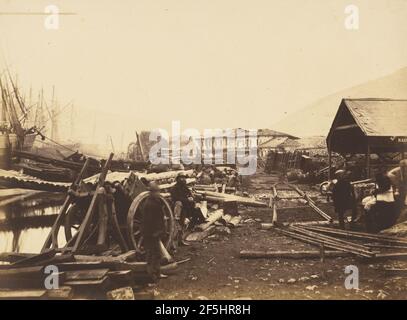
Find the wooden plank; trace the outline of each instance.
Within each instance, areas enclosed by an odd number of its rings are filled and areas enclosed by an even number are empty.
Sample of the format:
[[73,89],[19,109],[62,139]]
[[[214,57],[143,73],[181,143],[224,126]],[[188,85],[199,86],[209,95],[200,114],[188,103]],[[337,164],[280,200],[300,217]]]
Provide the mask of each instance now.
[[[73,197],[72,193],[68,192],[63,204],[60,209],[57,218],[54,223],[46,239],[42,248],[41,252],[45,252],[47,250],[51,247],[56,249],[58,246],[57,234],[58,234],[60,227],[64,220],[65,216],[67,210],[71,204]],[[71,190],[76,190],[79,184],[86,172],[88,168],[90,163],[89,157],[85,162],[81,169],[81,170],[76,178],[73,182],[70,187]]]
[[86,262],[69,262],[61,263],[57,264],[57,268],[58,267],[60,271],[66,271],[85,270],[98,269],[103,268],[107,268],[110,264],[106,262],[96,261],[88,261]]
[[236,216],[234,217],[229,221],[228,225],[230,225],[234,227],[235,227],[240,224],[240,223],[242,219],[242,217],[240,216]]
[[[248,250],[240,251],[240,258],[251,259],[256,259],[260,258],[271,259],[283,258],[290,259],[318,259],[321,257],[321,253],[319,250],[291,251],[268,251],[270,250],[262,251]],[[349,253],[344,252],[340,251],[325,251],[325,257],[342,257],[349,256]]]
[[74,255],[74,259],[79,262],[87,262],[85,261],[92,262],[99,262],[97,261],[104,262],[123,262],[134,259],[136,256],[136,252],[135,250],[131,250],[129,251],[116,257],[110,256],[102,256],[82,255]]
[[203,231],[195,232],[190,233],[186,238],[186,241],[189,241],[193,242],[197,241],[201,241],[205,238],[214,233],[216,228],[215,226],[210,226],[210,227]]
[[109,271],[109,269],[105,268],[107,269],[94,269],[86,270],[70,271],[66,271],[65,274],[65,282],[83,280],[99,280],[106,276]]
[[125,283],[128,285],[132,284],[132,283],[134,280],[134,274],[132,270],[123,270],[121,271],[109,271],[108,275],[113,283],[117,284],[118,283]]
[[91,290],[98,289],[103,289],[107,288],[110,282],[108,276],[106,276],[101,279],[95,280],[79,280],[65,281],[64,284],[65,286],[69,286],[81,289],[93,289]]
[[394,276],[399,276],[406,277],[407,275],[407,269],[399,268],[385,268],[385,272],[387,275]]
[[16,262],[12,264],[13,267],[18,266],[24,266],[31,265],[31,266],[36,263],[43,261],[48,260],[52,258],[56,255],[56,251],[54,250],[48,250],[50,251],[45,251],[39,254],[27,257]]
[[206,220],[206,222],[201,224],[196,227],[197,230],[202,231],[207,229],[213,224],[217,221],[221,219],[223,215],[223,209],[219,209],[215,211],[211,213],[211,214]]
[[0,253],[0,261],[5,262],[13,263],[26,258],[31,257],[36,255],[37,254],[26,253],[22,253],[6,252],[2,252],[4,253]]
[[62,286],[57,289],[51,289],[46,291],[46,294],[48,299],[57,300],[69,300],[73,298],[74,290],[73,291],[72,287],[66,286]]
[[36,277],[39,275],[44,274],[43,269],[44,271],[44,267],[42,266],[28,267],[12,268],[9,266],[4,266],[7,268],[1,269],[0,270],[0,277]]
[[116,271],[131,270],[134,272],[142,272],[142,273],[146,272],[147,268],[147,263],[145,262],[130,262],[128,263],[125,262],[121,263],[113,263],[112,265],[112,269],[116,270]]
[[44,286],[44,277],[8,277],[6,278],[0,277],[0,288],[17,289],[26,289],[39,288],[43,288]]
[[380,253],[376,254],[375,259],[379,260],[396,259],[401,259],[399,260],[406,259],[407,257],[407,252],[401,252],[403,253],[397,252],[399,253]]
[[40,299],[45,297],[47,292],[46,290],[38,289],[32,289],[28,290],[0,290],[0,299],[13,299],[11,300],[20,299],[31,299],[29,300],[36,299]]
[[407,246],[406,245],[392,244],[386,244],[370,243],[366,243],[365,246],[371,248],[382,249],[386,249],[403,250],[407,250]]
[[232,220],[232,216],[229,214],[224,214],[221,219],[221,222],[225,224],[227,224]]
[[209,191],[198,191],[197,189],[197,193],[204,196],[209,200],[216,202],[233,201],[235,201],[240,204],[248,206],[259,207],[266,207],[269,205],[251,198],[238,196],[224,193],[213,192]]
[[104,269],[109,269],[113,271],[131,270],[138,272],[142,272],[146,271],[146,262],[121,262],[115,261],[111,262],[97,261],[84,261],[82,262],[76,262],[62,263],[57,265],[60,271],[76,271],[81,270]]
[[[44,280],[47,275],[44,272],[44,266],[38,266],[36,267],[28,267],[1,269],[0,272],[0,287],[5,288],[40,288],[44,286]],[[60,272],[57,276],[63,276]]]

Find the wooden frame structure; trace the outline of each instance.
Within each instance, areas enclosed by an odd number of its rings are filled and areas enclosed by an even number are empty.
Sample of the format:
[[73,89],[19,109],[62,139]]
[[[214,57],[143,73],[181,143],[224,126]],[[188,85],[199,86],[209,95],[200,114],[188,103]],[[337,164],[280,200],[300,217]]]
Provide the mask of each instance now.
[[90,158],[87,159],[76,179],[71,186],[63,205],[62,206],[51,230],[40,252],[44,253],[50,250],[58,250],[64,253],[70,252],[75,253],[81,249],[90,232],[90,224],[94,215],[98,212],[99,216],[98,229],[98,235],[97,244],[104,245],[107,235],[107,228],[108,220],[112,223],[114,232],[122,251],[125,252],[129,250],[125,240],[120,230],[117,219],[114,204],[112,200],[107,193],[104,187],[105,180],[113,158],[112,152],[104,165],[98,179],[96,190],[93,194],[91,201],[77,234],[62,248],[58,247],[58,234],[67,214],[68,209],[74,201],[75,193],[78,189],[81,182],[89,166]]
[[341,103],[329,132],[327,139],[327,144],[329,155],[329,171],[331,174],[332,160],[332,151],[341,154],[342,156],[360,154],[365,154],[366,178],[370,178],[372,173],[371,155],[376,154],[384,161],[393,159],[398,156],[404,160],[407,147],[407,100],[377,99],[367,98],[365,99],[342,99]]

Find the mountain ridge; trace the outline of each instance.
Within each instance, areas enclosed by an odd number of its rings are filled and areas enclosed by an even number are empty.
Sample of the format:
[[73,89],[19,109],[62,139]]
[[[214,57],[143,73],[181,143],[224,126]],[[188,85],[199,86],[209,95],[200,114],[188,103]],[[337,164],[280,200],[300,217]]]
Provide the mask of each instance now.
[[[273,125],[273,129],[289,133],[294,135],[301,136],[326,135],[329,129],[340,103],[343,98],[372,98],[395,99],[407,99],[407,67],[404,67],[386,76],[375,79],[331,94],[321,98],[309,105],[287,116]],[[301,127],[297,126],[301,122]]]

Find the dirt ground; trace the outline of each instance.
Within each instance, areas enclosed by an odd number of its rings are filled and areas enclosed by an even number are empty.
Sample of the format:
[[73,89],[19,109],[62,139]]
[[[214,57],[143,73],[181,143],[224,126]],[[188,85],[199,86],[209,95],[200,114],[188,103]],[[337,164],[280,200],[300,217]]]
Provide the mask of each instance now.
[[[156,299],[236,299],[241,298],[256,299],[407,299],[407,284],[404,278],[385,275],[384,267],[407,267],[407,263],[395,260],[381,261],[365,260],[353,257],[328,258],[323,262],[318,259],[239,259],[239,251],[246,250],[309,250],[314,248],[300,241],[284,236],[273,230],[260,230],[260,222],[271,222],[271,210],[264,209],[239,207],[239,212],[243,218],[241,226],[231,229],[231,234],[225,235],[216,234],[199,243],[186,247],[181,247],[175,255],[176,260],[191,258],[191,260],[181,265],[178,270],[165,279],[161,280],[155,290]],[[259,174],[251,179],[249,193],[254,194],[265,194],[269,192],[271,184],[277,180],[277,176]],[[320,220],[318,215],[310,209],[286,210],[278,216],[280,221],[299,221]],[[359,270],[359,289],[346,290],[344,282],[347,275],[344,268],[349,265],[356,265]],[[327,213],[332,214],[331,204],[319,203]],[[300,186],[303,190],[307,190],[307,186]],[[315,200],[324,201],[321,197]]]

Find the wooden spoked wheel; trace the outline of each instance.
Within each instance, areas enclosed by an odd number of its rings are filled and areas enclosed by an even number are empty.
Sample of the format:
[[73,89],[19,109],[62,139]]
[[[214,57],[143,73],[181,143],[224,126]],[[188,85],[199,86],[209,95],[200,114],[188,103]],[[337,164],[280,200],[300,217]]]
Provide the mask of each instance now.
[[[128,212],[127,222],[128,228],[128,232],[129,242],[130,246],[138,252],[144,254],[143,240],[144,240],[140,230],[142,215],[141,210],[141,206],[143,202],[149,195],[149,191],[144,191],[137,196],[133,201]],[[174,223],[174,218],[173,213],[171,207],[168,202],[163,196],[159,196],[162,202],[162,209],[164,214],[165,228],[165,232],[161,239],[162,242],[166,249],[170,249],[171,243],[173,239],[175,230]]]
[[65,237],[67,242],[71,240],[73,236],[77,233],[82,222],[85,212],[82,211],[78,205],[74,204],[72,204],[68,209],[66,213],[64,224]]
[[[66,213],[64,224],[64,230],[65,234],[66,242],[69,242],[75,235],[78,232],[81,225],[86,214],[86,208],[84,208],[75,203],[71,204]],[[96,221],[92,221],[89,227],[90,233],[88,234],[92,234],[96,231],[97,225]]]

